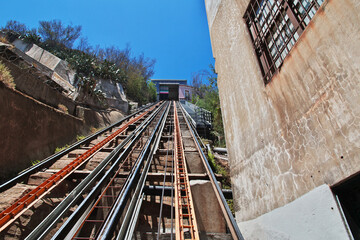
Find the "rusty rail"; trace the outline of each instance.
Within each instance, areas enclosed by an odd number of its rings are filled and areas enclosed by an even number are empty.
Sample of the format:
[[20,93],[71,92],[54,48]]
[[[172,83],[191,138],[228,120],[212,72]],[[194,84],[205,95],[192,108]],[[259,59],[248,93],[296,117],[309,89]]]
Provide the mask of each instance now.
[[[176,239],[180,240],[185,239],[199,239],[199,235],[193,203],[189,180],[187,173],[187,166],[186,166],[184,150],[180,130],[180,126],[176,107],[176,103],[174,101],[174,122],[175,138],[174,136],[175,144],[174,148],[175,150],[174,158],[175,166],[175,221]],[[187,234],[184,232],[189,230],[190,234]]]
[[230,210],[223,193],[210,166],[208,161],[203,151],[202,150],[201,145],[203,145],[204,146],[202,142],[197,139],[201,139],[200,138],[197,133],[193,126],[191,124],[189,120],[188,121],[189,116],[186,115],[186,111],[182,108],[180,103],[180,108],[184,115],[186,123],[195,142],[196,147],[199,152],[207,174],[209,177],[216,196],[220,205],[228,227],[230,231],[233,238],[234,239],[244,240],[244,239],[240,230]]

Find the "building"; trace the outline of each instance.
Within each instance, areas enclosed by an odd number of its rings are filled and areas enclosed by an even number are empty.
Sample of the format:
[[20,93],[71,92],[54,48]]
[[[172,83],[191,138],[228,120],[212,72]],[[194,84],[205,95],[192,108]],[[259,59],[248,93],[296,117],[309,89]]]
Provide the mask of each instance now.
[[157,100],[170,100],[191,101],[193,92],[193,87],[187,85],[187,80],[169,79],[152,79],[151,81],[155,84],[157,91]]
[[218,81],[232,179],[236,219],[245,239],[360,239],[360,175],[360,66],[360,5],[358,0],[205,0],[209,28]]

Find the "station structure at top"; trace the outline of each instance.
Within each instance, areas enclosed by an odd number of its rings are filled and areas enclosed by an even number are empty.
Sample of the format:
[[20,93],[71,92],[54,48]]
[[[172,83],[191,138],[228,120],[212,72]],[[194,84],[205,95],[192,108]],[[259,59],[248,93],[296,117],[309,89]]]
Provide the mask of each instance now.
[[187,80],[183,79],[153,79],[151,80],[155,85],[157,93],[157,101],[168,100],[173,100],[178,101],[181,103],[185,110],[192,120],[192,123],[195,127],[199,135],[206,138],[210,136],[210,133],[212,129],[212,117],[211,112],[197,106],[192,103],[193,96],[195,93],[195,87],[187,85]]
[[152,79],[151,81],[155,84],[157,92],[157,99],[158,101],[165,100],[175,100],[183,102],[186,101],[190,101],[192,100],[192,96],[194,92],[194,87],[187,85],[187,80],[183,79]]

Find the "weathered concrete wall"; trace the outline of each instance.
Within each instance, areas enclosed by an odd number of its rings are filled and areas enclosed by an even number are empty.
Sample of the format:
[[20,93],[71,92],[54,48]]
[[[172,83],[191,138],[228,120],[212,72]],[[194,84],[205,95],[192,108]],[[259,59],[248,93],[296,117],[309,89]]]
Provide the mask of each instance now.
[[13,175],[27,167],[31,166],[31,161],[40,160],[54,153],[54,148],[63,146],[76,139],[76,135],[81,133],[83,126],[82,120],[63,113],[39,102],[17,91],[13,91],[0,82],[0,136],[0,182],[8,177]]
[[[204,235],[206,232],[211,233],[226,233],[226,222],[223,216],[221,208],[218,202],[212,186],[211,182],[207,180],[191,180],[190,183],[192,195],[194,203],[195,213],[199,231],[203,238],[201,239],[206,239]],[[208,210],[211,209],[211,211]]]
[[205,0],[214,56],[216,60],[216,67],[227,142],[230,158],[230,164],[235,204],[236,217],[239,222],[253,219],[293,201],[318,186],[325,184],[331,185],[360,171],[360,86],[359,82],[360,76],[360,5],[357,0],[329,0],[325,1],[286,59],[279,73],[273,77],[271,83],[265,86],[243,15],[250,0]]
[[76,97],[76,90],[74,86],[74,82],[75,70],[70,69],[67,62],[57,57],[51,53],[36,45],[37,44],[27,43],[21,39],[17,39],[12,43],[17,48],[13,50],[27,61],[42,71],[49,77],[58,84],[69,94],[75,99]]
[[[39,73],[33,68],[29,67],[25,62],[19,59],[14,63],[4,56],[0,56],[0,59],[10,71],[16,85],[17,90],[29,95],[38,100],[46,104],[56,108],[60,104],[66,106],[70,114],[75,114],[75,110],[76,106],[75,102],[47,84],[45,82],[49,80],[46,76]],[[8,52],[5,56],[17,56],[14,54],[12,55]],[[27,66],[23,68],[19,66]]]

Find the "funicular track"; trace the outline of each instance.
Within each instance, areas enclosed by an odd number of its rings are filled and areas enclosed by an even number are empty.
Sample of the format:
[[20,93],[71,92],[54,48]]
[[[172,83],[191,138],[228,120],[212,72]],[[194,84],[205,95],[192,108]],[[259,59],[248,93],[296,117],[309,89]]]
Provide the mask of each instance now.
[[[72,152],[76,158],[60,170],[52,170],[48,168],[45,172],[51,173],[50,177],[19,198],[8,208],[0,216],[9,216],[2,224],[0,237],[16,239],[242,239],[241,234],[227,205],[221,189],[218,184],[218,177],[212,171],[203,152],[201,143],[181,105],[176,102],[162,102],[138,113],[102,132],[100,138],[92,137],[67,152],[63,156]],[[67,178],[72,179],[73,184],[53,207],[50,212],[33,215],[26,227],[22,226],[21,215],[31,210],[34,203],[25,203],[29,197],[36,202],[41,198],[51,194]],[[0,190],[6,189],[20,180],[12,180],[0,186]],[[89,164],[97,153],[104,153],[96,163]],[[31,169],[30,173],[21,179],[31,179],[36,171]],[[20,205],[22,209],[12,214],[6,214]],[[80,166],[91,165],[91,170],[81,170]],[[42,170],[51,163],[37,168]],[[13,229],[22,229],[20,234]],[[61,165],[54,160],[52,164]],[[41,193],[35,195],[39,188]],[[81,162],[76,165],[72,162]],[[43,190],[44,186],[49,186]]]

